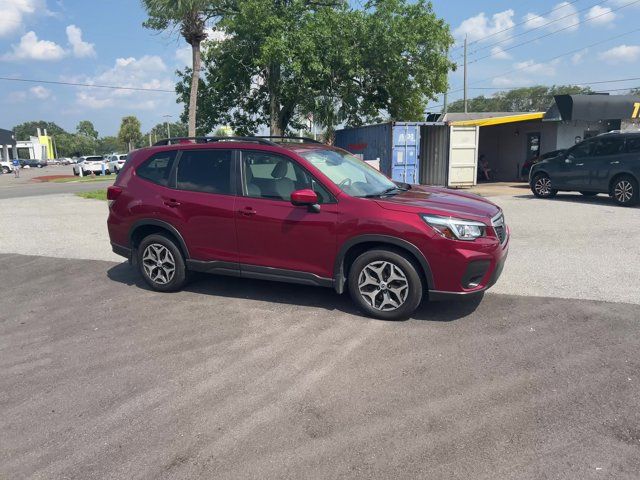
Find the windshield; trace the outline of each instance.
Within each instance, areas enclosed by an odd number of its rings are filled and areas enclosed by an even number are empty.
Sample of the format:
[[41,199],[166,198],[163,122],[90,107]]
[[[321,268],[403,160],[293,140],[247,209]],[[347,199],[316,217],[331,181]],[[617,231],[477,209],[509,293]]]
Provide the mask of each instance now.
[[344,192],[355,197],[361,197],[378,196],[391,193],[399,189],[394,182],[375,169],[351,154],[327,149],[303,151],[299,154],[317,168]]

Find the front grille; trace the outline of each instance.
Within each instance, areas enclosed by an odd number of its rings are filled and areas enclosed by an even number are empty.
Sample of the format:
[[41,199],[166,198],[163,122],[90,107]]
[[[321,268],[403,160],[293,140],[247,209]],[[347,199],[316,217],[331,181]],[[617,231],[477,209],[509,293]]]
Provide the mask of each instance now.
[[496,234],[501,244],[505,243],[507,239],[507,231],[504,219],[504,216],[502,212],[499,212],[492,220],[492,224]]

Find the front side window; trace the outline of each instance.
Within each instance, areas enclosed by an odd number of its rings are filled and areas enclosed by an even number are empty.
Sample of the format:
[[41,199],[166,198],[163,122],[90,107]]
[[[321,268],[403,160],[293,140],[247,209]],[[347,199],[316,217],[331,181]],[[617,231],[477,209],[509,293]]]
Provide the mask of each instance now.
[[332,202],[332,198],[327,190],[323,187],[307,172],[294,161],[283,156],[267,152],[251,151],[242,152],[243,160],[243,190],[248,197],[289,201],[294,190],[311,189],[315,191],[318,196],[319,204]]
[[213,149],[209,150],[187,150],[183,151],[178,163],[176,179],[176,186],[178,189],[218,194],[232,194],[231,180],[232,162],[232,152],[229,150],[222,150]]
[[600,156],[617,155],[623,153],[625,146],[625,142],[623,137],[615,136],[608,136],[604,137],[601,137],[595,140],[593,146],[593,151],[592,155],[596,156]]
[[381,195],[397,189],[397,185],[381,173],[356,157],[346,152],[327,149],[319,149],[302,152],[300,155],[321,171],[325,175],[343,191],[351,196],[360,197]]
[[137,176],[166,187],[169,183],[169,178],[175,157],[176,153],[175,151],[156,153],[143,163],[136,171]]
[[568,150],[568,157],[577,159],[587,157],[591,154],[593,142],[591,141],[586,141],[576,145]]

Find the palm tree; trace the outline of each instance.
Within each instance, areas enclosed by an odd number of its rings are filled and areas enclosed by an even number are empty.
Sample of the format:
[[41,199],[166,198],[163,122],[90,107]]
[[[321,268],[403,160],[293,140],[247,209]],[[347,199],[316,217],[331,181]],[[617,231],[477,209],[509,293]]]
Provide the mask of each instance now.
[[222,0],[218,2],[210,0],[142,0],[143,5],[147,11],[149,18],[143,25],[154,30],[166,30],[172,28],[178,28],[181,35],[192,48],[192,73],[188,114],[188,136],[196,136],[196,122],[197,98],[201,65],[201,44],[207,37],[205,29],[207,21],[222,14],[229,4],[229,0]]

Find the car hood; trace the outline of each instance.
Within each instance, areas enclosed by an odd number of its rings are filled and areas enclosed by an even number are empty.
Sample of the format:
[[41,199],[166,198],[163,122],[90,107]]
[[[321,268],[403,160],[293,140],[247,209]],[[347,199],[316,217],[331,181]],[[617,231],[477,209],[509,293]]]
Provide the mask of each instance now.
[[390,210],[423,213],[432,213],[465,218],[490,219],[496,215],[500,210],[498,206],[480,196],[471,193],[439,187],[413,186],[410,190],[391,196],[375,200],[381,207]]

